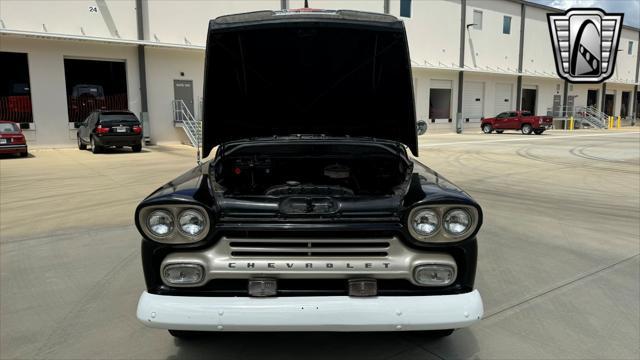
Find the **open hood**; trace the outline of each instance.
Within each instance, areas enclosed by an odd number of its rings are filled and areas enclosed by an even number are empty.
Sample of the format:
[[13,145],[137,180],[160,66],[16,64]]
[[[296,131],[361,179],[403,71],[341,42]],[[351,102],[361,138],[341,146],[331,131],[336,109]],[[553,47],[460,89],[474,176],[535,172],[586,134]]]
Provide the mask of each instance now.
[[248,138],[311,134],[333,136],[367,137],[391,140],[406,144],[416,156],[418,152],[410,59],[404,26],[402,22],[393,16],[351,11],[302,11],[284,12],[264,11],[220,17],[210,22],[206,52],[203,115],[203,156],[208,156],[212,148],[228,141]]

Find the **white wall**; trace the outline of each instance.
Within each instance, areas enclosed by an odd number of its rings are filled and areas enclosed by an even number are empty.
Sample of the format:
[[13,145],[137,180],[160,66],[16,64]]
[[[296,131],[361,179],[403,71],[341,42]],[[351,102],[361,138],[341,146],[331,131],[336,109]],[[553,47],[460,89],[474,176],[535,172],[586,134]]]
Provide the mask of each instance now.
[[[309,0],[309,7],[316,9],[339,10],[347,9],[348,10],[355,10],[380,13],[384,12],[384,0],[313,0]],[[304,8],[304,0],[289,0],[289,8],[291,9]]]
[[416,118],[422,120],[429,121],[429,106],[431,83],[434,80],[444,80],[451,81],[452,85],[450,114],[454,120],[456,116],[457,106],[458,76],[457,72],[442,70],[437,70],[414,68],[413,70],[414,86],[414,94],[416,106]]
[[[137,29],[135,0],[68,0],[64,1],[56,0],[2,0],[0,4],[0,18],[6,29],[43,32],[100,37],[109,37],[127,39],[137,39]],[[97,8],[97,12],[90,12],[90,7]]]
[[587,98],[588,90],[597,90],[598,94],[597,107],[600,109],[602,101],[602,84],[568,84],[568,96],[576,96],[574,99],[574,106],[587,106]]
[[516,92],[517,78],[513,75],[497,75],[482,73],[465,72],[464,79],[465,82],[469,81],[484,82],[484,103],[483,107],[484,111],[483,117],[492,117],[498,114],[495,108],[495,96],[496,84],[512,84],[511,103],[514,111],[516,107]]
[[547,21],[547,10],[526,6],[526,16],[523,55],[523,72],[536,72],[550,74],[557,74],[556,70],[553,50],[551,44]]
[[[487,67],[494,69],[498,68],[508,71],[517,71],[518,65],[520,29],[520,4],[506,1],[484,0],[471,0],[467,2],[466,19],[467,24],[474,24],[474,10],[482,11],[482,30],[470,26],[466,33],[465,56],[465,66],[469,66],[483,69]],[[511,34],[503,34],[503,16],[511,16]]]
[[[204,51],[191,51],[146,47],[145,54],[147,67],[146,72],[150,135],[153,143],[173,142],[184,140],[183,130],[174,126],[171,103],[174,98],[174,80],[193,80],[195,117],[199,117],[199,101],[202,97],[204,72]],[[184,76],[181,76],[180,72],[184,72]]]
[[145,10],[148,14],[147,35],[147,40],[168,43],[182,44],[205,45],[209,21],[219,16],[261,10],[280,10],[280,0],[258,0],[224,1],[183,0],[181,1],[148,1]]
[[[636,64],[638,60],[638,46],[640,45],[638,39],[638,32],[633,31],[626,29],[622,29],[618,52],[616,62],[616,67],[611,80],[629,83],[635,83],[635,76]],[[628,54],[629,41],[633,42],[632,54]]]
[[137,114],[141,111],[140,102],[140,89],[136,48],[129,46],[106,45],[93,43],[50,40],[32,39],[18,37],[2,36],[0,43],[0,51],[28,53],[28,59],[33,116],[36,131],[27,133],[34,145],[59,146],[67,146],[75,143],[75,130],[69,131],[67,105],[66,86],[64,72],[64,58],[68,57],[107,60],[124,60],[126,64],[127,85],[129,109]]
[[[633,92],[633,85],[619,84],[607,84],[607,93],[609,94],[614,93],[615,95],[614,109],[614,113],[609,115],[617,116],[620,115],[622,102],[622,92],[630,92],[629,96],[632,100]],[[630,107],[627,112],[630,113],[631,103],[631,99],[629,102]]]
[[[535,115],[546,115],[548,110],[550,110],[553,106],[553,101],[554,95],[560,95],[562,98],[564,84],[563,80],[557,79],[547,79],[536,77],[523,77],[522,83],[524,88],[527,86],[536,86],[537,90],[536,108]],[[584,96],[586,97],[586,91]]]
[[[37,131],[28,135],[37,138],[37,144],[57,146],[72,143],[73,132],[68,130],[63,61],[64,56],[126,60],[129,108],[136,113],[140,112],[137,57],[135,47],[103,44],[1,36],[0,51],[28,52],[34,120]],[[401,18],[405,23],[414,69],[416,112],[419,119],[427,119],[429,112],[429,90],[432,80],[450,80],[452,84],[451,115],[454,119],[457,111],[458,72],[461,0],[412,0],[411,18]],[[0,27],[7,29],[56,33],[93,36],[137,39],[135,0],[0,0]],[[144,0],[147,40],[167,43],[205,45],[208,20],[227,14],[268,9],[280,10],[281,0],[205,1],[201,0],[164,1]],[[197,110],[202,91],[204,52],[200,51],[146,47],[150,131],[152,140],[158,142],[176,141],[183,138],[182,130],[174,128],[170,105],[173,98],[173,79],[191,79],[194,83],[194,104]],[[483,29],[466,31],[465,65],[486,68],[512,70],[517,67],[520,23],[520,3],[500,0],[467,0],[467,24],[473,23],[473,9],[483,11]],[[555,63],[548,33],[547,10],[526,6],[523,64],[525,74],[523,85],[536,85],[538,90],[537,113],[544,114],[552,102],[559,83],[561,93],[563,84],[559,79],[540,77],[533,74],[556,74]],[[633,83],[640,45],[637,31],[623,29],[615,72],[606,88],[616,92],[615,112],[620,113],[621,91],[632,91],[632,86],[624,83]],[[483,112],[487,116],[495,115],[495,85],[500,82],[513,84],[512,102],[515,109],[516,76],[465,71],[465,81],[482,81],[485,87]],[[350,9],[377,12],[384,12],[384,0],[311,0],[311,8]],[[586,105],[586,95],[589,88],[601,89],[601,85],[573,85],[569,94],[578,95],[575,105]],[[512,16],[511,34],[502,34],[503,15]],[[390,0],[390,13],[399,17],[400,0]],[[290,0],[289,8],[303,7],[304,0]],[[634,42],[634,54],[627,54],[629,40]],[[452,70],[425,69],[433,66],[452,67]],[[89,13],[90,5],[98,8],[98,13]]]
[[[459,66],[460,43],[460,20],[461,6],[459,0],[428,1],[419,1],[413,0],[412,5],[411,18],[401,18],[405,24],[410,50],[410,55],[415,65],[424,66],[428,62],[436,66],[441,63],[447,66]],[[400,18],[400,0],[390,0],[390,13]]]

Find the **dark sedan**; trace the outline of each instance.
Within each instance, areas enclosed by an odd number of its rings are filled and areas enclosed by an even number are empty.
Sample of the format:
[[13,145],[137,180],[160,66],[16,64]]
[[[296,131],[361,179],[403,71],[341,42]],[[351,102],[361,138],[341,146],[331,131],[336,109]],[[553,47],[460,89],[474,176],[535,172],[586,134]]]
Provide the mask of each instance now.
[[18,154],[22,157],[28,156],[28,149],[25,137],[18,124],[10,121],[0,121],[0,154]]
[[86,149],[88,144],[91,148],[93,153],[97,153],[108,147],[120,147],[128,146],[132,148],[133,152],[140,152],[142,148],[142,126],[136,115],[129,111],[112,111],[103,110],[93,112],[78,126],[77,136],[78,148],[82,150]]

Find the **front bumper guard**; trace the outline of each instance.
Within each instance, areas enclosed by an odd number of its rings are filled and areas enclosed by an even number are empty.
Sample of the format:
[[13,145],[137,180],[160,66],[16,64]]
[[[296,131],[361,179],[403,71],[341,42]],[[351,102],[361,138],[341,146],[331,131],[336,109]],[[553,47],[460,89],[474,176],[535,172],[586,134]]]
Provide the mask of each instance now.
[[478,290],[467,293],[451,295],[415,296],[384,296],[368,298],[359,298],[343,296],[295,297],[256,298],[244,297],[202,297],[155,295],[145,291],[140,298],[137,310],[137,318],[148,327],[177,330],[208,331],[396,331],[452,329],[466,327],[481,319],[483,315],[483,303]]

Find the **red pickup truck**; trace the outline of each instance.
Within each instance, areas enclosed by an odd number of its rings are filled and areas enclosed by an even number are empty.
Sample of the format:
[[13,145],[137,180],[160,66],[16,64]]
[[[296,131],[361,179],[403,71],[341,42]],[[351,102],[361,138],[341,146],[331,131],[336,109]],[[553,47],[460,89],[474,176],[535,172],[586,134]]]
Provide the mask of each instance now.
[[503,112],[492,118],[486,118],[482,120],[481,127],[482,131],[487,134],[492,133],[495,129],[496,133],[501,133],[505,130],[519,130],[524,134],[531,134],[532,132],[538,135],[542,134],[546,129],[552,128],[552,116],[534,116],[530,111],[509,111],[507,112]]

